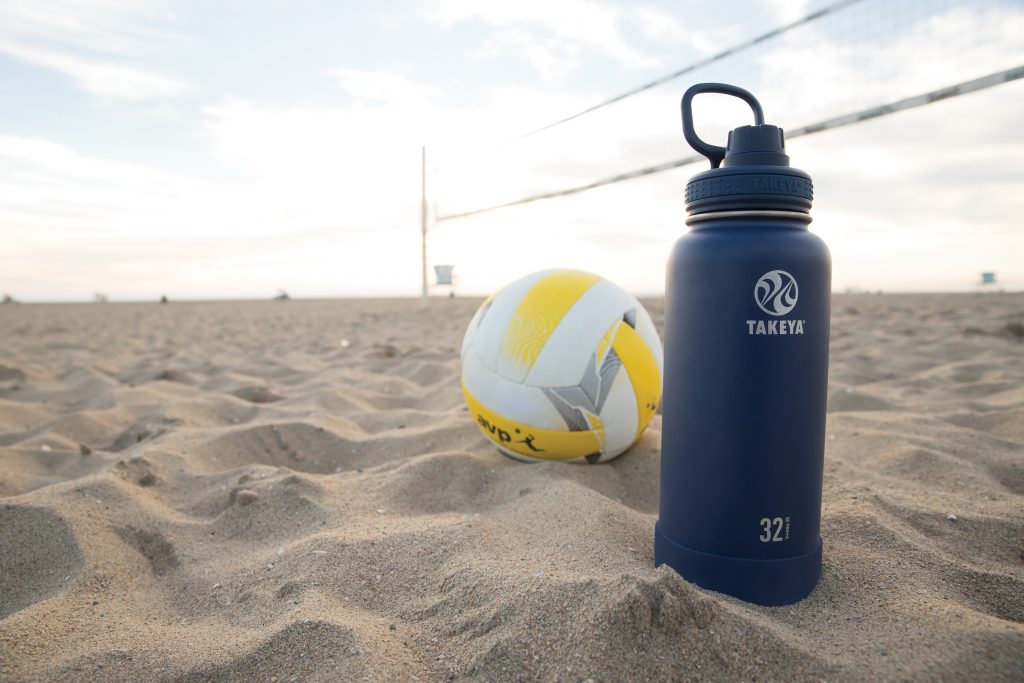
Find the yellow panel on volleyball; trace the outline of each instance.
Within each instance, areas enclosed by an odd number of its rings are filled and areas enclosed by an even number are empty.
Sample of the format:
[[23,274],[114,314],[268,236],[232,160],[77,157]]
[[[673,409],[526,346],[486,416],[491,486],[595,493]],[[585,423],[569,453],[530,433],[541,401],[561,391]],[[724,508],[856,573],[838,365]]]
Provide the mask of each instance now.
[[632,385],[637,406],[638,417],[637,440],[641,435],[656,412],[661,395],[662,387],[661,370],[654,354],[634,328],[624,324],[619,326],[612,343],[612,347],[623,362],[623,366],[628,374]]
[[502,351],[504,358],[527,369],[534,363],[553,332],[581,295],[602,278],[595,275],[580,271],[565,270],[553,272],[535,283],[520,302],[508,324],[502,344]]
[[500,447],[530,458],[546,460],[565,460],[579,458],[600,452],[601,448],[601,441],[599,433],[592,430],[580,431],[566,431],[541,429],[522,424],[498,414],[477,401],[470,391],[463,385],[463,391],[467,406],[474,420],[483,433]]

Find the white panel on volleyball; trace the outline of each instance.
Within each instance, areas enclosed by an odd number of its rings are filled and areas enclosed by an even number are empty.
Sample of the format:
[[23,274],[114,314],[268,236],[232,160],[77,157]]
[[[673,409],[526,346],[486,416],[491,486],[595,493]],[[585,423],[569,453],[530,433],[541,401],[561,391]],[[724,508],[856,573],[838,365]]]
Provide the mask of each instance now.
[[489,307],[485,305],[481,305],[476,311],[465,331],[460,352],[460,357],[464,358],[468,347],[476,336],[477,327],[482,316]]
[[550,274],[552,269],[535,273],[511,284],[495,295],[490,306],[481,319],[472,340],[472,346],[483,364],[493,370],[497,369],[503,341],[508,325],[516,309],[528,291],[541,279]]
[[606,400],[601,413],[605,437],[605,442],[602,452],[609,456],[617,454],[629,447],[634,441],[639,424],[639,418],[635,394],[627,373],[623,367],[618,373],[612,384],[612,388]]
[[575,386],[579,384],[598,343],[613,322],[620,320],[628,310],[639,307],[639,303],[630,295],[606,280],[600,280],[584,293],[562,319],[543,348],[525,380],[526,384],[549,387]]
[[469,392],[483,405],[494,412],[516,422],[541,429],[567,431],[567,425],[555,407],[545,396],[540,389],[517,383],[501,377],[484,365],[482,360],[474,353],[469,353],[463,362],[462,380]]

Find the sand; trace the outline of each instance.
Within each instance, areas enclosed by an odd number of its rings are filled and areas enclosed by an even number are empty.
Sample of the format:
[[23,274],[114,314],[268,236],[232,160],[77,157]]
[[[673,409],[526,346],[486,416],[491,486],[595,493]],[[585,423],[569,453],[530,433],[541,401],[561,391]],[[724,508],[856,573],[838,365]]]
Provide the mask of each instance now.
[[[458,342],[479,300],[434,300],[424,312],[414,300],[0,306],[0,680],[274,681],[404,680],[1023,680],[1024,672],[1024,294],[838,295],[834,305],[823,519],[824,565],[821,583],[807,600],[782,608],[758,607],[691,586],[669,569],[652,567],[652,534],[657,512],[660,416],[635,448],[609,465],[521,464],[497,454],[467,415],[459,390]],[[646,302],[660,327],[664,303]]]

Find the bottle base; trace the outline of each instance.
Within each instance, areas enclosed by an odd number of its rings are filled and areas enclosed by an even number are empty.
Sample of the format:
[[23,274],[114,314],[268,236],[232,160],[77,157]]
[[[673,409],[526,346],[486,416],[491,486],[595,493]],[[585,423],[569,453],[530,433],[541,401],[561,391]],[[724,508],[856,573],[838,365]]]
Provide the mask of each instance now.
[[801,556],[770,560],[759,560],[722,556],[699,552],[676,543],[661,533],[660,526],[655,524],[655,567],[665,563],[687,580],[704,588],[731,595],[748,602],[769,606],[787,605],[800,601],[812,592],[820,577],[822,554],[822,546],[820,537],[816,548],[811,552]]

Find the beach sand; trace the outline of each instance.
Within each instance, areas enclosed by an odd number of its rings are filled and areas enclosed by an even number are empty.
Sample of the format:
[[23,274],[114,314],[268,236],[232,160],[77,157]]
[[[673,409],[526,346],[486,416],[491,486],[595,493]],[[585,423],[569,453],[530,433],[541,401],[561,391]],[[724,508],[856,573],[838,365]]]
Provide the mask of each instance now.
[[[435,299],[425,311],[414,300],[1,306],[0,327],[0,680],[186,680],[190,681],[475,680],[1024,680],[1024,294],[837,295],[834,303],[823,513],[824,564],[821,582],[809,599],[783,608],[758,607],[692,586],[668,569],[652,567],[652,531],[657,516],[660,416],[633,449],[609,465],[522,464],[501,456],[471,422],[459,390],[458,344],[479,300]],[[660,327],[664,302],[645,302]]]

